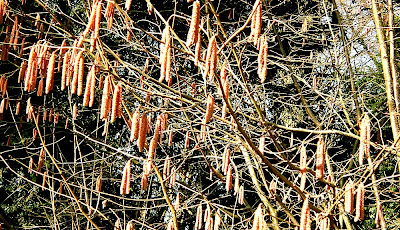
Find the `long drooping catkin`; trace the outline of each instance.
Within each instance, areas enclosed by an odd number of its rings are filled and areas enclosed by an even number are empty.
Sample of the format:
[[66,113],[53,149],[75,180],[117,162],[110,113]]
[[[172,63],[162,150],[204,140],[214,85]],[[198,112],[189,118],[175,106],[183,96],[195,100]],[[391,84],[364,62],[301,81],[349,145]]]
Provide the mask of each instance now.
[[199,32],[199,34],[196,42],[195,51],[194,64],[195,66],[199,66],[199,62],[201,54],[201,36]]
[[131,5],[132,1],[133,0],[126,0],[125,5],[125,7],[126,11],[130,10]]
[[21,66],[18,79],[18,83],[22,83],[20,82],[24,80],[24,78],[27,67],[28,64],[26,60],[24,60],[21,65]]
[[128,160],[128,161],[125,166],[123,172],[123,174],[120,187],[120,193],[121,195],[125,194],[129,194],[130,188],[131,170],[131,160]]
[[92,71],[92,74],[90,74],[91,79],[90,82],[90,94],[89,107],[92,107],[94,103],[95,97],[96,78],[96,74],[95,76],[96,71],[96,67],[92,67],[94,68],[89,71]]
[[146,114],[144,113],[141,118],[140,121],[140,126],[138,136],[138,142],[137,140],[138,147],[140,152],[144,151],[143,150],[146,139],[147,130],[148,126],[148,119]]
[[350,178],[349,180],[345,187],[344,204],[345,207],[344,208],[346,212],[352,214],[354,209],[354,185],[352,180]]
[[[79,59],[79,65],[77,79],[77,95],[80,96],[83,94],[83,87],[84,71],[84,59],[82,55]],[[74,85],[73,86],[74,88]]]
[[101,192],[102,180],[101,176],[100,174],[97,178],[96,183],[96,191]]
[[53,88],[54,82],[54,73],[55,65],[56,51],[54,51],[51,56],[48,65],[47,73],[46,86],[46,91],[45,89],[46,94],[49,94],[50,90],[54,89]]
[[207,103],[206,112],[204,120],[204,124],[208,123],[211,119],[213,115],[214,107],[214,99],[212,95],[210,93],[207,98]]
[[168,79],[170,75],[171,74],[166,71],[170,70],[170,60],[168,60],[171,56],[171,40],[169,26],[166,26],[163,31],[162,38],[162,42],[160,45],[160,62],[161,66],[160,77],[159,81],[162,82],[166,78],[168,82]]
[[107,18],[107,23],[108,29],[111,29],[112,27],[114,14],[115,8],[115,4],[114,0],[111,0],[107,2],[105,17]]
[[33,91],[33,90],[35,87],[37,75],[38,69],[37,71],[38,65],[38,54],[37,52],[38,46],[36,45],[32,47],[31,50],[28,61],[28,65],[27,69],[25,73],[25,85],[24,90],[29,92]]
[[232,187],[232,172],[233,174],[232,168],[229,164],[228,167],[228,169],[226,179],[225,183],[226,181],[225,187],[226,191],[229,191]]
[[122,105],[122,86],[121,82],[118,84],[117,84],[114,90],[112,103],[111,122],[112,124],[117,118],[121,117]]
[[359,164],[362,165],[363,165],[364,154],[368,159],[370,156],[369,152],[370,150],[371,128],[370,120],[368,115],[369,114],[365,113],[364,117],[361,122],[360,127],[360,137],[359,156]]
[[357,191],[356,200],[356,208],[355,217],[354,222],[361,221],[364,219],[364,200],[365,188],[363,182],[361,182],[358,187]]
[[260,36],[261,32],[262,22],[262,6],[261,1],[257,0],[253,8],[254,12],[251,19],[251,27],[250,42],[251,40],[256,47]]
[[171,164],[171,159],[169,157],[168,155],[164,162],[163,171],[163,179],[165,180],[170,176],[171,168],[170,170]]
[[229,163],[230,165],[230,161],[231,149],[230,151],[229,146],[226,146],[223,153],[222,168],[223,173],[226,175],[228,171]]
[[86,81],[85,91],[84,93],[83,106],[87,106],[89,105],[89,101],[92,87],[92,74],[95,74],[95,67],[96,66],[92,65],[87,76]]
[[64,91],[67,84],[68,85],[70,84],[68,83],[67,82],[67,78],[69,71],[69,65],[70,61],[71,53],[70,51],[67,51],[64,56],[63,59],[62,71],[61,86],[61,90]]
[[64,55],[68,49],[67,47],[66,49],[67,43],[65,39],[62,42],[62,43],[60,47],[59,53],[58,66],[58,71],[61,71],[62,66],[64,57]]
[[41,78],[38,84],[37,95],[38,96],[42,96],[43,94],[44,83],[44,79],[42,78]]
[[300,230],[310,230],[311,228],[311,222],[310,211],[309,202],[309,198],[307,197],[304,201],[301,212],[300,226]]
[[264,219],[264,215],[263,204],[262,206],[261,202],[254,213],[254,216],[252,230],[263,230],[267,229],[267,225]]
[[97,2],[96,8],[93,10],[97,11],[95,13],[95,18],[93,31],[94,35],[94,39],[98,39],[99,38],[99,34],[101,18],[102,1],[100,0]]
[[238,195],[238,203],[242,205],[244,204],[244,186],[242,185],[240,185]]
[[197,207],[196,220],[194,229],[196,230],[200,230],[202,226],[202,206],[200,205]]
[[75,58],[74,63],[74,70],[73,77],[71,85],[71,93],[76,95],[78,87],[78,83],[80,78],[81,70],[83,73],[83,64],[84,66],[83,58],[83,54],[82,56],[83,51],[80,51]]
[[193,44],[197,42],[197,40],[199,37],[199,33],[200,15],[200,3],[199,1],[195,1],[193,4],[192,14],[191,19],[189,31],[187,37],[186,45],[189,47]]
[[41,169],[43,164],[45,153],[44,149],[42,148],[40,152],[38,163],[36,173],[37,176],[41,171]]
[[268,52],[268,44],[267,40],[265,36],[263,36],[260,40],[259,38],[260,47],[258,57],[258,74],[260,78],[262,83],[264,83],[266,79],[267,73]]
[[130,141],[133,141],[137,139],[139,131],[140,123],[140,110],[138,107],[132,116],[131,126],[131,130]]
[[316,159],[316,171],[315,171],[317,180],[318,179],[322,179],[324,175],[324,171],[325,155],[325,145],[324,140],[322,136],[320,136],[318,142],[317,141]]
[[109,104],[111,88],[110,83],[110,78],[112,78],[108,75],[105,80],[104,83],[102,98],[101,108],[100,119],[106,119],[108,115],[109,111],[108,104]]
[[213,36],[212,36],[209,42],[207,50],[205,67],[204,78],[208,77],[209,80],[212,81],[216,70],[218,58],[217,60],[217,50],[218,52],[216,41],[216,35],[215,35]]

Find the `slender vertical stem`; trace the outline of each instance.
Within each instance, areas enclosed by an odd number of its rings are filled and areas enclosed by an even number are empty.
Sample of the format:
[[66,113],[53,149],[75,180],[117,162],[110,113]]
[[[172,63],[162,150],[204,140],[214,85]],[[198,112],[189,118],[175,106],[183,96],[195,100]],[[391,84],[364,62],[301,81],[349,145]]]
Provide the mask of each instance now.
[[389,59],[385,42],[386,42],[382,31],[380,18],[379,17],[376,0],[371,0],[373,15],[378,39],[380,51],[383,73],[385,81],[385,85],[389,112],[391,126],[392,130],[393,138],[396,139],[398,135],[398,122],[396,118],[396,106],[394,102],[393,95],[393,83],[391,75],[390,67],[388,59]]

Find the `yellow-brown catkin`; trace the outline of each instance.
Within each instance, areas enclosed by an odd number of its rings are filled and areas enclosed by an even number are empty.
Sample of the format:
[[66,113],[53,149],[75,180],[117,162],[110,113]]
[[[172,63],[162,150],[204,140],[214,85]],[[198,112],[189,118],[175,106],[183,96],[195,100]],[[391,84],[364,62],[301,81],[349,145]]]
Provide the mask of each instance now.
[[301,32],[305,33],[306,32],[308,31],[308,22],[307,18],[304,18],[303,24],[302,25]]
[[150,142],[148,154],[148,160],[152,160],[154,157],[155,152],[157,145],[157,141],[155,137],[154,136]]
[[253,8],[254,12],[251,19],[251,28],[250,41],[253,41],[253,44],[256,46],[258,42],[259,37],[261,33],[262,21],[262,8],[261,1],[257,0]]
[[233,174],[232,168],[229,164],[228,167],[228,169],[226,179],[225,183],[226,181],[225,187],[226,191],[229,191],[232,187],[232,172]]
[[49,116],[49,122],[52,122],[53,120],[54,113],[54,109],[52,109],[54,108],[50,109]]
[[202,206],[200,205],[197,207],[196,220],[194,229],[196,230],[200,230],[202,226],[202,215],[203,211],[202,210]]
[[15,115],[19,115],[20,111],[20,108],[21,104],[19,100],[16,105],[16,110]]
[[147,115],[145,114],[143,114],[140,120],[140,126],[138,136],[138,142],[137,140],[138,147],[140,152],[142,152],[145,144],[147,131],[148,121]]
[[131,160],[128,160],[128,161],[125,166],[123,170],[123,174],[120,187],[120,195],[129,194],[130,188],[131,170]]
[[95,89],[96,83],[96,78],[95,71],[96,73],[95,66],[92,71],[90,83],[90,94],[89,107],[92,107],[94,103],[95,97],[96,87]]
[[31,174],[33,173],[33,163],[34,165],[33,159],[31,156],[30,158],[28,170],[28,173]]
[[10,37],[10,39],[9,43],[12,44],[14,43],[14,40],[16,32],[18,29],[18,15],[15,15],[14,19],[14,23],[12,29]]
[[41,172],[41,169],[43,164],[45,153],[43,147],[40,152],[38,163],[37,170],[35,171],[37,171],[36,175]]
[[7,89],[8,79],[5,79],[3,84],[2,85],[1,90],[2,94],[2,98],[3,96],[4,98],[7,91]]
[[3,19],[6,13],[6,5],[7,5],[6,1],[2,0],[0,0],[0,23],[1,25],[3,23]]
[[324,140],[322,136],[321,135],[317,143],[316,158],[316,171],[315,171],[317,180],[318,179],[322,179],[324,175],[324,171],[325,155],[325,145]]
[[140,108],[137,108],[133,115],[132,114],[131,129],[130,141],[133,141],[137,139],[138,137],[140,126]]
[[171,168],[170,170],[171,164],[171,159],[169,157],[168,155],[164,162],[163,171],[163,179],[165,180],[170,176]]
[[309,201],[308,196],[304,201],[301,212],[300,226],[300,230],[310,230],[311,228],[311,221],[310,212]]
[[192,14],[191,18],[190,27],[188,32],[186,44],[188,48],[189,47],[193,44],[197,42],[197,39],[199,39],[199,33],[200,15],[200,3],[199,1],[195,1],[193,4]]
[[101,19],[101,13],[102,5],[102,1],[97,1],[97,4],[95,9],[96,11],[96,13],[94,25],[94,39],[98,39],[99,38],[99,34]]
[[28,65],[25,78],[25,91],[26,91],[30,92],[33,91],[36,86],[36,82],[38,70],[38,63],[37,56],[38,58],[37,49],[38,46],[33,46],[35,47],[32,47],[28,62]]
[[21,66],[18,79],[18,83],[21,83],[21,80],[23,80],[25,75],[25,73],[27,66],[27,61],[24,60],[21,65]]
[[79,63],[78,74],[77,93],[78,96],[81,96],[83,93],[83,87],[84,71],[84,59],[82,55],[79,59]]
[[370,156],[369,152],[370,150],[371,128],[370,120],[368,115],[369,114],[365,113],[364,117],[361,122],[360,127],[360,137],[359,156],[359,164],[362,165],[363,165],[364,154],[368,159]]
[[198,37],[196,43],[195,49],[195,53],[194,62],[195,66],[199,66],[199,62],[201,53],[201,36],[199,32]]
[[131,5],[132,1],[133,0],[126,0],[125,4],[125,8],[127,11],[130,10]]
[[258,58],[258,74],[260,78],[262,83],[264,83],[266,79],[267,73],[268,52],[268,44],[267,40],[265,36],[258,40],[260,40],[260,48]]
[[83,106],[89,106],[90,95],[91,91],[92,77],[91,75],[94,74],[93,69],[95,69],[95,67],[96,66],[92,65],[88,73],[86,80],[85,92],[84,93]]
[[213,36],[212,36],[209,42],[207,51],[206,60],[206,68],[204,74],[204,78],[206,78],[208,76],[209,81],[213,81],[213,77],[214,77],[217,65],[217,52],[216,35],[215,35]]
[[73,106],[72,116],[74,120],[77,118],[78,114],[78,109],[76,104],[76,102]]
[[68,83],[67,82],[67,78],[69,70],[68,71],[69,67],[68,67],[70,62],[71,52],[67,51],[64,56],[63,59],[62,71],[61,84],[61,90],[64,91],[67,84],[68,85],[70,84]]
[[186,135],[184,147],[186,150],[189,146],[190,142],[190,132],[188,131],[187,130]]
[[168,142],[168,146],[170,146],[171,147],[173,143],[173,130],[170,130],[169,133]]
[[100,119],[106,119],[108,115],[109,112],[108,107],[109,102],[110,98],[110,91],[111,93],[110,84],[110,76],[107,76],[104,82],[104,84],[102,98],[101,108]]
[[264,219],[264,213],[263,206],[264,205],[260,204],[259,205],[254,213],[254,216],[252,230],[262,230],[266,229],[267,225]]
[[243,205],[244,203],[244,186],[242,185],[240,185],[238,195],[238,200],[239,204]]
[[300,169],[301,175],[300,186],[300,190],[304,191],[306,182],[307,163],[307,156],[306,149],[304,145],[301,145],[300,148]]
[[344,206],[345,212],[352,214],[354,209],[354,185],[352,180],[350,178],[349,180],[345,187],[344,202]]
[[5,110],[5,103],[6,99],[4,97],[1,101],[0,106],[0,114],[3,114]]
[[116,119],[117,117],[121,117],[121,112],[120,112],[122,108],[122,86],[120,82],[115,88],[114,90],[112,104],[111,121],[112,124]]
[[44,107],[43,116],[43,123],[45,123],[47,118],[47,113],[48,113],[46,109]]
[[134,229],[134,225],[132,220],[128,222],[126,226],[125,230],[133,230]]
[[84,61],[83,63],[82,51],[80,51],[77,55],[74,62],[74,68],[73,77],[71,85],[71,92],[72,94],[76,94],[77,93],[78,85],[79,80],[81,71],[83,71],[83,68],[80,67],[83,66]]
[[[206,224],[211,217],[211,209],[209,204],[208,203],[205,211],[204,214],[204,222],[206,222]],[[207,229],[207,227],[204,228]]]
[[160,46],[160,65],[161,63],[160,77],[159,81],[162,82],[166,78],[168,82],[168,80],[170,73],[168,73],[168,68],[170,71],[170,60],[169,60],[171,56],[171,40],[169,26],[168,26],[164,28],[162,38],[162,42]]
[[43,190],[45,190],[46,181],[48,173],[48,171],[47,171],[43,174],[42,189]]
[[121,226],[120,219],[118,218],[115,223],[114,226],[114,230],[123,230],[123,228]]
[[46,91],[45,89],[46,94],[49,94],[50,90],[54,89],[53,88],[54,82],[54,73],[55,65],[56,51],[54,51],[51,56],[48,65],[47,73],[46,86]]
[[364,220],[364,200],[365,188],[363,182],[361,182],[358,187],[357,191],[356,200],[356,205],[355,218],[354,220],[355,222]]
[[175,187],[176,181],[176,169],[174,166],[171,171],[171,173],[169,185],[171,187]]
[[229,146],[226,146],[223,153],[222,168],[223,173],[226,175],[228,171],[229,163],[230,165],[230,161],[231,149],[230,151]]
[[62,66],[63,62],[63,59],[65,54],[68,49],[66,48],[67,44],[66,40],[64,39],[62,42],[61,46],[60,47],[59,55],[58,66],[58,71],[61,71]]
[[42,96],[43,94],[44,83],[44,79],[42,78],[41,78],[38,84],[37,95],[38,96]]
[[112,27],[114,14],[115,8],[115,4],[114,0],[110,0],[112,1],[108,1],[106,8],[106,13],[105,15],[107,19],[107,23],[108,29],[111,29]]
[[212,95],[210,93],[207,98],[207,105],[205,117],[204,119],[204,123],[208,123],[211,119],[213,115],[214,107],[214,99]]

